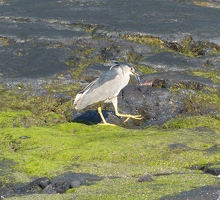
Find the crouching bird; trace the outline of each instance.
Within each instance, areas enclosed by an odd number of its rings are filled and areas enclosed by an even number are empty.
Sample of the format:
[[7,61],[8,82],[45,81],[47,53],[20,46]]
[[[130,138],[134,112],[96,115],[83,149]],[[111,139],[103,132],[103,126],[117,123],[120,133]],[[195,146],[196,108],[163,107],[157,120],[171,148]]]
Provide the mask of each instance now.
[[140,82],[140,78],[133,68],[124,63],[115,62],[113,66],[111,66],[109,70],[105,72],[98,78],[93,81],[81,91],[77,93],[74,103],[76,110],[80,110],[83,109],[89,105],[96,103],[99,103],[98,110],[98,112],[103,122],[103,125],[115,125],[113,124],[107,123],[102,113],[101,107],[101,103],[112,102],[115,110],[115,114],[120,117],[126,117],[126,121],[131,118],[140,120],[141,119],[142,119],[141,115],[121,114],[118,112],[118,108],[117,106],[118,102],[117,97],[121,90],[128,84],[130,79],[130,75],[134,75],[136,79]]

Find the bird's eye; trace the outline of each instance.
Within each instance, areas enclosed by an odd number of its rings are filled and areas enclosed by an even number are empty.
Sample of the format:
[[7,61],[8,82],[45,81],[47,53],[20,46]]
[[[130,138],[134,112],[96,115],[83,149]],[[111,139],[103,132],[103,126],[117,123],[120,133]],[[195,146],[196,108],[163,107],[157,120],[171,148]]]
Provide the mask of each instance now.
[[133,72],[134,70],[133,66],[132,68],[131,66],[130,71]]

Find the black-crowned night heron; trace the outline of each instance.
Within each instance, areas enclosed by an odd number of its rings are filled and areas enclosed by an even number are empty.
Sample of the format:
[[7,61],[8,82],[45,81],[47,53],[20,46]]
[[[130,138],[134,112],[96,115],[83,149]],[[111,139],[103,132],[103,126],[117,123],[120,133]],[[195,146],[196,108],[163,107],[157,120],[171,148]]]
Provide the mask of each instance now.
[[[80,110],[83,109],[89,105],[100,102],[112,102],[115,110],[115,114],[118,116],[128,118],[124,121],[126,121],[130,118],[137,119],[142,119],[141,115],[120,114],[118,111],[117,103],[118,103],[117,97],[121,90],[128,84],[130,79],[130,75],[135,75],[136,79],[140,82],[140,78],[139,77],[135,72],[134,68],[129,66],[128,65],[123,63],[115,62],[113,66],[107,71],[105,72],[98,78],[93,81],[81,91],[77,93],[74,103],[76,110]],[[106,121],[102,113],[100,104],[99,103],[98,109],[98,113],[99,113],[104,124],[105,125],[113,125],[111,124],[106,122]]]

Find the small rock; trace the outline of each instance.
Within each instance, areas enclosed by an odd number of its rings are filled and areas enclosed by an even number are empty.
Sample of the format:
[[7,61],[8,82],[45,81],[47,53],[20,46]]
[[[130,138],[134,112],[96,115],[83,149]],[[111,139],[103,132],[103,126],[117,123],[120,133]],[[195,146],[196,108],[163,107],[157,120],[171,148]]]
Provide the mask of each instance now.
[[138,179],[138,182],[148,182],[153,181],[152,177],[149,175],[147,174],[143,176]]

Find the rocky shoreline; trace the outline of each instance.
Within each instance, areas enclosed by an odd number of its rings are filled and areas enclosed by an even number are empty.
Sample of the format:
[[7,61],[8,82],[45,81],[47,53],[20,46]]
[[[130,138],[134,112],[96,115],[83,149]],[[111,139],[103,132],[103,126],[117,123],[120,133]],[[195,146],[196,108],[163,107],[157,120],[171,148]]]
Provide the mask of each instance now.
[[[98,124],[101,120],[94,105],[81,112],[75,111],[72,106],[75,93],[97,77],[111,66],[111,60],[117,60],[133,64],[142,78],[143,86],[138,85],[133,78],[130,83],[119,95],[119,109],[126,113],[140,114],[144,117],[142,121],[130,120],[126,123],[114,115],[112,105],[106,105],[104,115],[107,121],[126,128],[137,129],[142,129],[159,126],[167,129],[186,125],[173,124],[169,122],[182,117],[207,116],[212,120],[220,120],[220,48],[219,1],[205,1],[157,0],[125,1],[80,1],[57,1],[37,2],[30,0],[12,2],[7,0],[2,0],[0,4],[1,21],[0,28],[0,67],[1,111],[10,110],[28,110],[32,115],[26,118],[26,113],[14,119],[12,127],[26,127],[52,125],[59,123],[78,122],[85,124]],[[30,192],[42,193],[45,188],[40,185],[45,179],[49,184],[47,191],[61,193],[54,188],[53,180],[40,178],[33,182],[22,186],[21,190],[12,184],[9,188],[0,188],[2,198]],[[169,196],[160,199],[206,199],[215,200],[219,199],[219,186],[211,186],[207,186],[190,191],[181,193],[174,197]],[[219,176],[219,168],[210,168],[205,165],[196,167],[207,173]],[[60,187],[70,189],[70,185],[64,181]],[[3,120],[0,125],[3,129],[7,127],[7,120]],[[177,145],[177,149],[183,149],[187,147]],[[216,152],[220,151],[217,143]],[[96,175],[88,174],[97,178]],[[145,180],[150,180],[148,176]],[[82,184],[77,182],[77,186]]]

